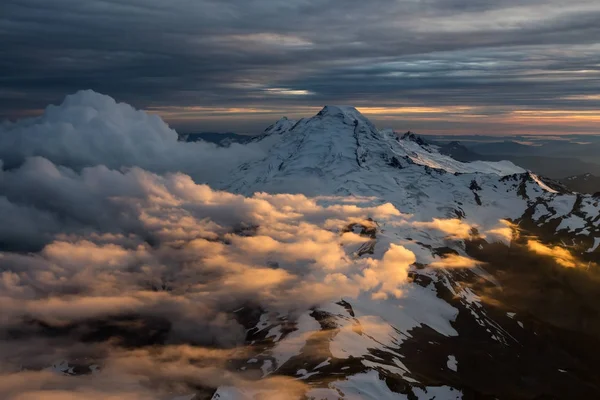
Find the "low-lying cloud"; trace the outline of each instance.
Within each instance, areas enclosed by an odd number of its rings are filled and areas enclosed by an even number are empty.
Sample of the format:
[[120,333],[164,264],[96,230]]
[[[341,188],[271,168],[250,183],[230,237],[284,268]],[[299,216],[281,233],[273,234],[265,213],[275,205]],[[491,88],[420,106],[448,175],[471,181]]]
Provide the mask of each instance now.
[[[236,386],[272,399],[296,398],[305,388],[304,384],[284,377],[265,378],[230,368],[226,361],[249,357],[255,349],[245,341],[247,329],[237,311],[283,313],[291,320],[320,305],[361,296],[377,303],[403,297],[411,269],[418,261],[434,268],[471,268],[478,263],[460,255],[431,260],[430,251],[415,241],[405,241],[400,234],[416,234],[450,244],[474,236],[476,226],[459,219],[420,221],[375,198],[367,197],[256,193],[248,196],[213,189],[203,182],[208,173],[256,156],[260,150],[252,145],[219,150],[211,146],[178,143],[174,133],[162,121],[96,94],[82,91],[58,107],[50,107],[42,118],[20,122],[1,132],[0,205],[0,277],[0,397],[13,400],[41,398],[140,399],[169,399],[176,395],[224,386]],[[97,366],[93,374],[70,373],[46,369],[59,360],[68,360],[72,365]],[[386,234],[388,227],[397,230],[397,236]]]
[[[383,249],[381,257],[355,257],[355,248],[373,239],[344,228],[357,223],[372,227],[374,219],[382,221],[405,217],[391,204],[366,204],[373,199],[327,197],[319,200],[300,195],[258,193],[250,197],[214,190],[181,173],[155,174],[136,167],[119,171],[102,165],[73,170],[40,157],[26,158],[21,166],[0,173],[3,214],[19,216],[12,225],[2,225],[0,240],[4,252],[0,253],[0,338],[19,347],[38,345],[39,354],[13,354],[4,367],[2,398],[27,399],[42,396],[86,396],[90,398],[160,398],[171,391],[182,392],[203,384],[270,385],[269,381],[258,384],[233,375],[229,380],[214,379],[226,373],[213,365],[200,370],[195,363],[156,363],[153,353],[123,357],[125,344],[108,334],[104,339],[115,342],[100,353],[84,351],[85,357],[97,357],[103,365],[99,377],[71,380],[44,372],[36,372],[40,367],[39,356],[50,351],[43,339],[52,331],[62,332],[64,352],[51,351],[55,359],[68,358],[73,347],[86,337],[98,335],[99,325],[113,323],[130,332],[156,325],[166,330],[162,343],[178,346],[188,343],[218,349],[244,348],[245,329],[231,311],[252,304],[271,310],[296,314],[326,302],[371,291],[376,299],[401,296],[410,264],[416,260],[413,252],[396,244]],[[116,375],[136,381],[131,393],[117,381],[104,387],[99,383]],[[146,389],[145,381],[157,382],[159,397]],[[31,387],[24,383],[34,375],[39,386]],[[285,382],[285,393],[301,384]],[[131,360],[148,363],[132,370]]]
[[[5,252],[0,253],[0,337],[16,346],[38,346],[39,354],[13,354],[4,366],[4,398],[26,399],[49,395],[109,399],[113,387],[118,398],[163,398],[169,392],[184,392],[203,385],[274,385],[284,382],[287,392],[300,384],[280,381],[257,383],[232,373],[229,380],[214,378],[228,374],[214,365],[200,368],[196,363],[169,360],[166,364],[152,350],[141,350],[133,355],[123,350],[132,344],[97,330],[108,323],[114,330],[164,329],[161,344],[175,347],[193,343],[195,351],[245,351],[245,328],[236,319],[233,311],[254,304],[268,310],[296,315],[325,303],[366,293],[375,301],[402,297],[409,270],[417,260],[415,253],[402,245],[374,239],[379,223],[440,230],[442,234],[467,232],[457,221],[424,223],[410,222],[411,216],[403,214],[390,204],[379,204],[371,198],[334,197],[310,198],[303,195],[258,193],[250,197],[214,190],[182,173],[156,174],[133,166],[119,171],[102,165],[73,170],[40,157],[27,158],[21,166],[1,172],[1,195],[5,215],[18,211],[19,224],[4,226],[0,231],[0,242]],[[57,352],[55,345],[45,360],[68,358],[85,337],[96,337],[100,350],[83,351],[85,357],[95,357],[102,363],[99,380],[77,378],[77,386],[71,380],[37,371],[42,365],[38,360],[47,351],[49,332],[62,332],[64,351]],[[104,388],[98,385],[119,373],[120,379],[134,379],[136,389],[130,394],[120,380]],[[431,265],[439,268],[473,266],[462,259],[447,258]],[[144,382],[156,382],[161,397],[149,393]],[[357,248],[373,244],[375,252],[357,255]],[[36,374],[37,388],[19,384]],[[158,351],[175,351],[165,346]],[[19,372],[14,369],[24,367],[28,372]]]

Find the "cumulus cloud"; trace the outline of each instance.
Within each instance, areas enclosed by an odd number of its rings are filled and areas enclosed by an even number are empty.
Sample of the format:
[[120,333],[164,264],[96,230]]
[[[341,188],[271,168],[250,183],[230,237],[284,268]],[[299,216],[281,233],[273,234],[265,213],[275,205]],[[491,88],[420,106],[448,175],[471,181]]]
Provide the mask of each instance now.
[[[67,96],[59,106],[49,105],[42,116],[0,126],[0,155],[5,167],[13,167],[21,165],[27,157],[38,156],[43,157],[58,165],[79,169],[100,164],[113,168],[136,166],[153,172],[180,171],[190,174],[197,180],[216,182],[222,177],[219,173],[224,173],[243,162],[260,157],[263,153],[258,144],[244,145],[234,144],[226,150],[206,142],[183,143],[178,141],[178,134],[159,117],[133,108],[126,103],[118,103],[110,97],[86,90]],[[44,175],[49,179],[55,172],[51,169]]]
[[366,289],[379,288],[376,292],[372,294],[373,299],[387,299],[390,295],[398,298],[402,296],[401,284],[407,280],[409,267],[412,264],[416,261],[415,254],[402,246],[391,244],[389,249],[386,252],[381,261],[369,260],[369,267],[363,270],[362,275],[359,279],[363,288]]
[[260,380],[252,379],[241,374],[232,373],[225,370],[225,363],[243,356],[245,352],[238,350],[219,350],[186,346],[166,346],[156,349],[138,349],[132,350],[111,348],[105,359],[103,367],[91,375],[80,376],[76,378],[59,374],[48,370],[36,371],[29,370],[6,372],[0,375],[0,394],[3,399],[67,399],[86,398],[103,400],[124,399],[139,399],[162,400],[172,398],[177,394],[189,394],[201,388],[212,388],[220,386],[233,386],[262,395],[266,399],[298,398],[306,388],[303,383],[286,377],[271,377]]

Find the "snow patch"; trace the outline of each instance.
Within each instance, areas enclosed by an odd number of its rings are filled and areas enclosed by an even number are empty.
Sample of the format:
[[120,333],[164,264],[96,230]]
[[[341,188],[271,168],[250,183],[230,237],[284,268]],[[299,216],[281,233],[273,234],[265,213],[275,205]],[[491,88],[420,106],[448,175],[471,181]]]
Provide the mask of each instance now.
[[[307,340],[313,333],[322,330],[320,325],[308,312],[301,315],[296,322],[296,330],[292,332],[283,339],[279,341],[276,345],[270,352],[275,361],[275,369],[279,368],[292,357],[299,354],[305,345]],[[268,370],[271,366],[270,364],[268,368],[263,365]]]
[[455,372],[457,371],[457,368],[458,364],[455,356],[454,355],[450,355],[448,356],[447,365],[448,369],[449,369]]
[[572,214],[569,218],[564,218],[556,229],[557,232],[561,230],[566,229],[570,232],[580,229],[583,229],[586,225],[586,221],[580,217]]
[[530,177],[544,190],[551,193],[557,194],[558,192],[547,185],[535,174],[531,172],[529,172]]
[[325,366],[330,365],[330,363],[331,357],[328,357],[327,359],[319,364],[315,367],[314,368],[315,370],[321,368]]
[[447,400],[457,400],[462,399],[463,395],[461,391],[457,389],[447,386],[441,386],[439,387],[427,387],[423,389],[416,387],[413,391],[419,400],[430,400],[434,399]]
[[591,253],[595,251],[600,245],[600,237],[595,237],[594,240],[594,244],[585,252],[590,253]]
[[[375,371],[368,371],[368,372],[350,376],[346,381],[338,381],[331,384],[331,386],[339,390],[344,394],[344,398],[348,400],[392,400],[407,399],[407,396],[391,391],[383,380],[380,379],[379,374]],[[310,391],[308,396],[310,399]]]

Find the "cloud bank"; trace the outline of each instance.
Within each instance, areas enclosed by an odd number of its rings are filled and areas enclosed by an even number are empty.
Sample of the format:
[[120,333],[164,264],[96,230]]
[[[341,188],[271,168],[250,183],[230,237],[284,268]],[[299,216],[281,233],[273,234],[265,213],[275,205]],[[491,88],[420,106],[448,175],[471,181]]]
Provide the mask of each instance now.
[[[303,384],[284,377],[261,379],[254,372],[243,373],[231,368],[231,361],[246,359],[259,350],[246,343],[245,313],[281,313],[293,319],[320,305],[361,296],[379,302],[402,298],[414,263],[429,263],[432,268],[471,268],[478,263],[463,256],[429,259],[407,244],[383,234],[382,226],[420,231],[424,235],[447,241],[467,240],[474,227],[460,220],[416,221],[393,206],[373,198],[257,193],[249,197],[217,190],[204,183],[208,172],[257,155],[260,149],[251,145],[218,150],[210,146],[179,143],[163,121],[96,93],[79,92],[57,107],[49,107],[43,117],[25,120],[3,128],[0,168],[0,245],[0,398],[15,400],[42,398],[139,399],[171,399],[175,395],[214,390],[217,386],[233,386],[274,399],[296,398],[306,389]],[[68,360],[70,367],[61,368],[61,360]]]
[[233,167],[264,155],[257,143],[244,146],[235,143],[227,151],[207,142],[186,143],[178,142],[178,135],[160,118],[135,109],[128,104],[118,103],[112,98],[89,90],[84,90],[68,96],[59,106],[49,105],[42,116],[0,126],[0,156],[5,168],[14,168],[24,163],[26,158],[36,156],[43,157],[59,165],[79,169],[87,166],[104,165],[110,168],[133,166],[156,172],[184,172],[203,182],[215,183]]
[[500,1],[462,0],[393,1],[379,0],[369,4],[356,0],[345,1],[343,14],[337,1],[291,0],[284,3],[273,0],[215,2],[211,0],[188,1],[90,0],[77,4],[69,0],[56,0],[41,7],[37,0],[4,0],[0,32],[4,32],[0,74],[0,118],[14,118],[38,113],[46,106],[83,87],[106,93],[141,108],[152,109],[185,130],[231,130],[258,133],[281,115],[312,115],[311,107],[327,104],[347,104],[388,109],[368,115],[397,129],[409,129],[431,133],[548,133],[596,133],[598,117],[594,96],[598,94],[598,46],[600,5],[594,0],[559,1],[555,0]]
[[[330,301],[354,297],[366,290],[377,299],[400,296],[415,254],[401,246],[391,245],[373,257],[356,258],[352,251],[372,238],[343,229],[348,225],[374,218],[381,221],[403,217],[392,205],[351,204],[352,199],[315,200],[301,195],[272,195],[261,193],[248,197],[213,190],[181,173],[159,175],[137,168],[119,171],[102,166],[88,167],[77,172],[38,157],[29,159],[19,168],[2,172],[3,212],[9,215],[19,210],[20,225],[4,226],[0,242],[3,247],[16,250],[0,252],[0,336],[7,355],[0,368],[0,394],[6,399],[55,398],[164,398],[169,393],[223,385],[271,390],[276,387],[278,396],[297,394],[302,385],[279,378],[258,382],[226,371],[224,361],[248,352],[244,347],[245,329],[235,318],[234,310],[255,305],[293,315]],[[103,365],[95,376],[69,379],[40,369],[60,359],[92,359]],[[132,335],[140,335],[133,343],[161,344],[157,350],[129,350]],[[143,336],[147,330],[162,330],[160,338]],[[36,252],[18,252],[32,246],[41,248]],[[155,382],[156,388],[149,388],[146,381]],[[112,337],[111,330],[122,333]]]

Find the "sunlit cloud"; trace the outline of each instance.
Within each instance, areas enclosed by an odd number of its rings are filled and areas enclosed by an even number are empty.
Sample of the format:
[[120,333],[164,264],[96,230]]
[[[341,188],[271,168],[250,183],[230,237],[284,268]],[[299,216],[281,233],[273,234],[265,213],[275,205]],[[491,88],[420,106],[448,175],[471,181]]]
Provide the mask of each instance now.
[[587,95],[573,95],[561,97],[564,99],[567,100],[581,101],[579,100],[588,101],[600,101],[600,94],[589,94]]
[[474,231],[478,226],[457,218],[444,219],[438,218],[433,218],[432,221],[416,221],[407,219],[398,221],[393,221],[391,224],[395,226],[405,226],[414,228],[418,230],[432,230],[442,232],[448,239],[466,239],[472,236]]
[[578,266],[578,263],[576,259],[569,250],[559,246],[547,246],[536,240],[528,240],[527,245],[528,249],[531,251],[541,255],[551,257],[555,262],[564,267],[570,268],[574,268]]
[[429,107],[425,106],[417,107],[413,106],[401,107],[359,107],[356,108],[361,112],[367,115],[371,114],[374,115],[393,115],[416,114],[464,114],[475,110],[475,108],[470,106],[457,106],[435,107]]
[[[145,110],[150,113],[158,115],[165,119],[177,122],[182,121],[220,120],[224,117],[238,119],[254,119],[258,118],[262,120],[269,118],[270,123],[283,116],[296,116],[313,115],[319,111],[319,107],[314,107],[310,106],[306,107],[269,107],[259,106],[253,107],[249,106],[239,107],[219,107],[187,106],[183,107],[175,106],[167,106],[165,107],[152,107]],[[287,94],[284,96],[308,96],[313,94],[310,91],[305,93],[299,93]],[[270,94],[261,88],[260,92],[266,92],[265,96]],[[266,128],[268,124],[261,128]],[[273,91],[272,95],[276,94]]]
[[316,93],[306,90],[298,90],[283,88],[266,88],[268,89],[264,89],[267,93],[275,95],[294,96],[303,96],[312,95]]
[[593,110],[518,110],[512,112],[508,117],[509,119],[518,120],[524,122],[542,122],[546,123],[551,122],[582,122],[586,123],[591,122],[600,122],[600,112]]
[[416,228],[423,228],[436,229],[446,234],[451,238],[458,239],[464,239],[468,238],[472,235],[473,229],[477,227],[460,219],[441,219],[435,218],[430,222],[414,222],[413,225]]
[[442,258],[431,263],[427,266],[434,268],[450,269],[457,268],[472,268],[481,265],[482,263],[474,259],[454,254],[448,254]]
[[519,236],[519,229],[517,225],[507,220],[499,220],[500,226],[486,231],[486,236],[488,236],[495,240],[502,242],[508,245],[515,239]]

